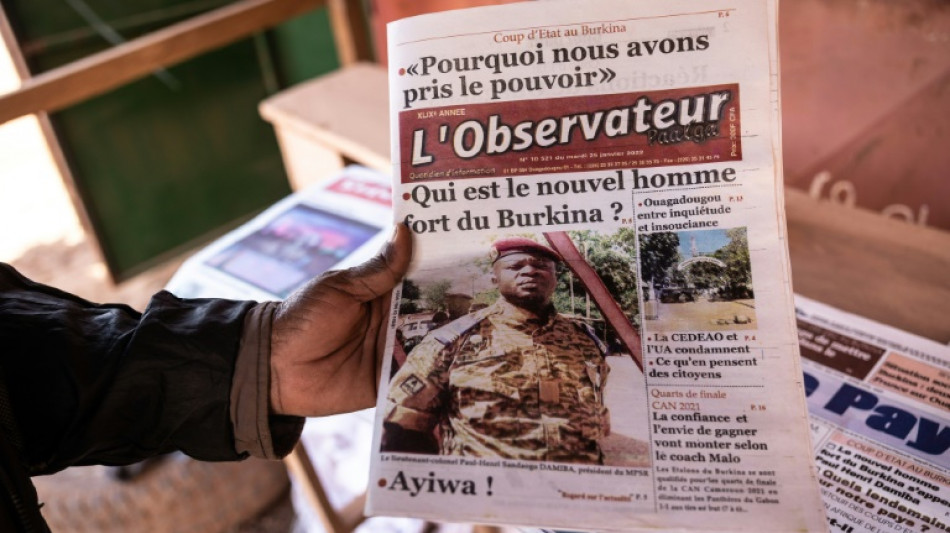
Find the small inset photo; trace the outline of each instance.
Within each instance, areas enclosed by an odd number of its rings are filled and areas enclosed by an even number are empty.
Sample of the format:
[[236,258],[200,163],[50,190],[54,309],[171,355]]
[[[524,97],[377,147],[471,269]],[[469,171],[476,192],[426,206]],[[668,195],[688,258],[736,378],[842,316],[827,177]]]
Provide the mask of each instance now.
[[644,329],[651,332],[751,329],[757,328],[747,233],[746,227],[727,229],[651,233],[639,235],[639,256]]

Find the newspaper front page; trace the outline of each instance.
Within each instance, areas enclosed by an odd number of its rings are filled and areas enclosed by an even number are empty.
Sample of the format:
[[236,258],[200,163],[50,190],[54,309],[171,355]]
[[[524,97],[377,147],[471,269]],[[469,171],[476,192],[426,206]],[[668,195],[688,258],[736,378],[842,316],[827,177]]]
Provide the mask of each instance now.
[[826,526],[813,462],[795,328],[781,197],[781,155],[774,1],[532,2],[415,17],[389,25],[391,123],[393,144],[395,217],[415,233],[414,261],[405,282],[395,291],[377,412],[367,509],[370,514],[425,517],[437,520],[603,530],[824,531]]
[[796,305],[805,383],[817,469],[830,532],[914,533],[950,531],[950,353],[948,347],[797,296]]

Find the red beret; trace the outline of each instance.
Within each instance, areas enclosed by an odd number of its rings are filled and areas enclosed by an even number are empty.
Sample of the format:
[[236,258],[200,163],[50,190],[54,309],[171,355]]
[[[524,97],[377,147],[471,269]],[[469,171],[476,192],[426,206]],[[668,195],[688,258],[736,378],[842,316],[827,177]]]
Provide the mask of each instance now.
[[490,252],[489,257],[492,263],[505,256],[517,253],[526,253],[544,256],[556,262],[561,262],[562,258],[556,251],[549,247],[527,238],[519,237],[512,237],[497,240],[493,243]]

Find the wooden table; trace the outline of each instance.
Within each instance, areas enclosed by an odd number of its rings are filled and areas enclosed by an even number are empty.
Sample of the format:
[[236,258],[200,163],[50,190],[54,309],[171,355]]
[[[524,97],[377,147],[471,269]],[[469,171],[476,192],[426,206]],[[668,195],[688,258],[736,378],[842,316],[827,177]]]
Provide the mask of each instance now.
[[838,308],[945,344],[950,343],[950,233],[893,220],[862,209],[847,208],[824,201],[816,201],[803,192],[786,188],[786,207],[789,247],[795,292]]
[[374,64],[359,63],[297,85],[264,100],[259,107],[260,114],[274,126],[293,190],[300,190],[323,176],[330,176],[350,161],[387,173],[391,172],[390,157],[387,82],[386,70]]

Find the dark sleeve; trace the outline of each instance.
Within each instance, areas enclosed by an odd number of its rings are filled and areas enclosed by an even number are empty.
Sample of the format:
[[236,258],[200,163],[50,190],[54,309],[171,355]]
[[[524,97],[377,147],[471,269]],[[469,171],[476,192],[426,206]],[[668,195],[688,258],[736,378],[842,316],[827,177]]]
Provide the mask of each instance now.
[[244,331],[236,364],[230,399],[231,420],[234,426],[235,447],[238,453],[268,459],[279,459],[290,453],[301,435],[305,421],[302,417],[272,414],[270,410],[270,342],[273,319],[279,304],[275,302],[264,302],[252,307],[246,315]]
[[0,265],[0,365],[31,474],[50,473],[72,465],[99,464],[128,464],[156,454],[179,451],[201,460],[229,460],[243,458],[236,450],[228,404],[245,315],[255,303],[213,299],[181,300],[166,292],[157,293],[142,314],[124,305],[97,305],[53,288],[30,282],[6,264]]

